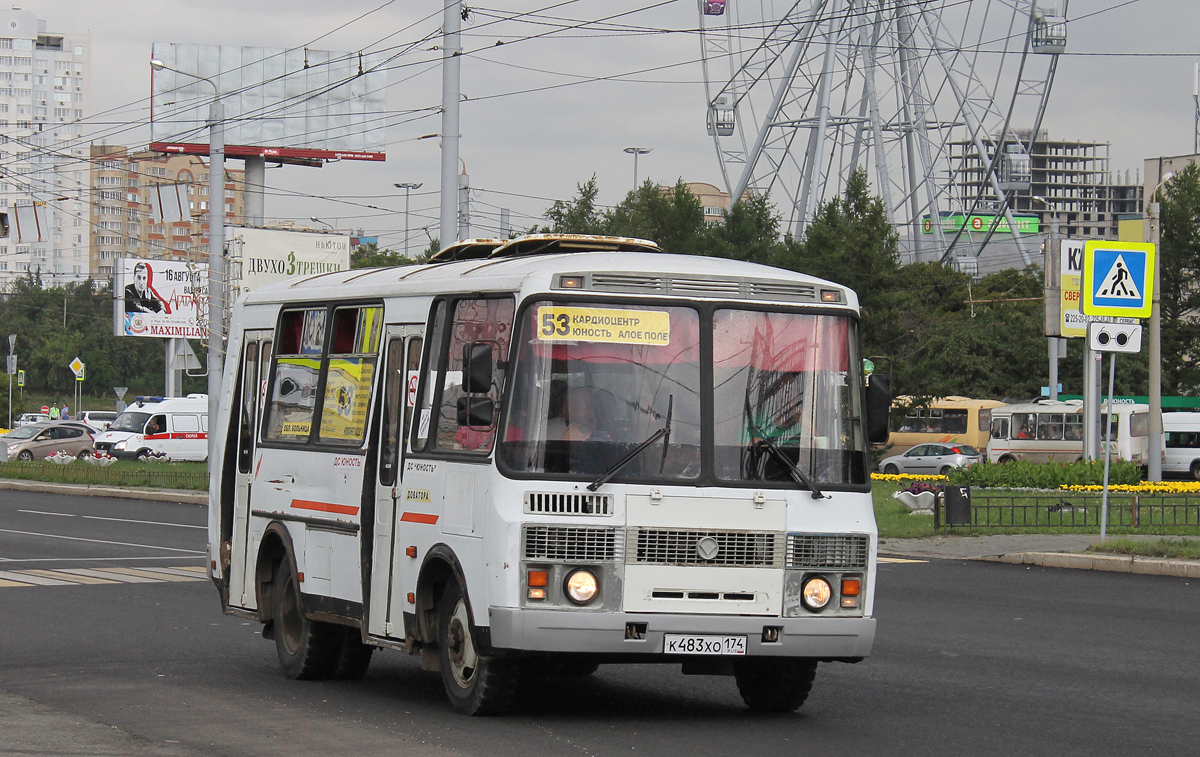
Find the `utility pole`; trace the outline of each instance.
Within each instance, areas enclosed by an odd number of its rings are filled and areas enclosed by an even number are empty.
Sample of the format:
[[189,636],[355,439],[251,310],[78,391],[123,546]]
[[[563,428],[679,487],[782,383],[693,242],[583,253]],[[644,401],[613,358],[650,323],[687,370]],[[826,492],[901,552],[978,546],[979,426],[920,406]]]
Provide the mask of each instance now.
[[623,151],[634,156],[634,181],[633,190],[636,192],[638,188],[638,156],[641,155],[647,154],[652,151],[652,148],[632,147],[626,147]]
[[8,336],[9,348],[9,354],[6,367],[7,368],[9,388],[9,399],[8,422],[7,428],[12,429],[12,384],[13,376],[16,372],[16,356],[14,351],[17,334],[11,334]]
[[460,0],[445,0],[444,9],[442,56],[442,68],[443,80],[442,103],[440,186],[440,246],[444,248],[458,241],[458,170],[460,141],[459,126],[462,5]]

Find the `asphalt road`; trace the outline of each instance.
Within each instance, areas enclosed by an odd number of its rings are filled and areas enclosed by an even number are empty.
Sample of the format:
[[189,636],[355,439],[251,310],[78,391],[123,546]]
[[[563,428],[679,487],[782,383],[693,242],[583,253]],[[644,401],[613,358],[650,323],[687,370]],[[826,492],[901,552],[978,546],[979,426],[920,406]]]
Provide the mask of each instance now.
[[[859,665],[822,664],[810,700],[796,716],[767,717],[744,710],[731,678],[683,677],[675,666],[606,666],[591,678],[553,680],[526,695],[521,713],[501,718],[465,718],[452,713],[441,694],[439,678],[399,652],[378,652],[366,678],[357,682],[293,682],[278,673],[272,644],[257,637],[258,625],[220,614],[215,590],[202,574],[205,514],[202,507],[0,491],[0,657],[0,755],[483,755],[490,757],[578,754],[895,755],[1090,755],[1195,754],[1200,733],[1200,646],[1200,585],[1176,578],[1048,569],[966,561],[892,562],[881,565],[877,598],[879,629],[874,656]],[[97,583],[63,583],[64,574]],[[58,583],[27,585],[33,577]]]

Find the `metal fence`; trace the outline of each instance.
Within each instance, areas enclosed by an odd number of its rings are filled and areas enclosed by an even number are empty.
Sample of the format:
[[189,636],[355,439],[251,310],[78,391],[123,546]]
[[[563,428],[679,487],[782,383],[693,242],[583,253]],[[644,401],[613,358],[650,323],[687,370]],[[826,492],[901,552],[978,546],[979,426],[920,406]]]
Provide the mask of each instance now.
[[[956,505],[951,498],[940,498],[935,513],[935,528],[1032,528],[1099,529],[1102,515],[1102,497],[1100,492],[1016,492],[1002,495],[989,492],[985,494],[976,493]],[[1200,496],[1181,494],[1109,494],[1107,528],[1200,528]]]
[[188,471],[175,469],[171,463],[148,463],[133,467],[116,466],[105,468],[97,467],[81,462],[59,465],[53,463],[21,462],[0,462],[0,478],[43,481],[57,483],[196,490],[202,491],[208,489],[208,474],[203,471]]

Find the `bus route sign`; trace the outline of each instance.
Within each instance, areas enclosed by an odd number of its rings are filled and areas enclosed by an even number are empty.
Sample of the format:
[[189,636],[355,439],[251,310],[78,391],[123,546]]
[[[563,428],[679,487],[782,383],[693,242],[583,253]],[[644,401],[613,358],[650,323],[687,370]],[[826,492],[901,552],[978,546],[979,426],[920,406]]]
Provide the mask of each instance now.
[[1081,311],[1087,315],[1103,315],[1121,317],[1146,318],[1151,315],[1156,259],[1156,245],[1090,240],[1084,245],[1083,277],[1081,289]]

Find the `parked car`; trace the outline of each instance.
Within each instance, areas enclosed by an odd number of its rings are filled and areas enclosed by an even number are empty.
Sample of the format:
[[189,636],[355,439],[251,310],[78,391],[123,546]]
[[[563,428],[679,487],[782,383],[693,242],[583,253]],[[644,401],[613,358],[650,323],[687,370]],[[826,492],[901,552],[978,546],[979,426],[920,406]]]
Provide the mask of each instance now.
[[81,421],[94,428],[100,431],[105,431],[116,418],[118,414],[113,411],[83,411],[78,414],[76,420]]
[[0,454],[4,455],[4,460],[19,460],[26,461],[41,460],[59,451],[65,451],[81,459],[93,454],[94,433],[87,425],[77,422],[49,421],[21,426],[0,439]]
[[35,423],[41,423],[50,421],[49,415],[41,413],[23,413],[14,424],[14,428],[16,428]]
[[983,460],[983,455],[977,448],[964,444],[942,444],[932,443],[916,445],[903,453],[885,458],[879,464],[879,470],[884,473],[892,474],[899,473],[909,473],[931,475],[945,475],[952,469],[958,467],[967,467]]

